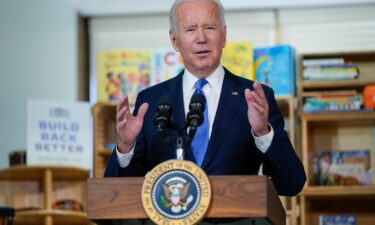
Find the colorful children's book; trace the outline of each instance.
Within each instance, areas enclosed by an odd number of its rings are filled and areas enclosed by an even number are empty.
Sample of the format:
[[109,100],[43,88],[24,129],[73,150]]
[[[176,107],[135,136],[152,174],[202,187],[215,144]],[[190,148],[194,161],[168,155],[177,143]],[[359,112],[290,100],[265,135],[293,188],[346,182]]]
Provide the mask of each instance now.
[[222,54],[221,61],[222,65],[232,72],[237,75],[251,80],[255,80],[253,65],[253,50],[252,46],[250,42],[228,42],[225,47]]
[[135,102],[137,94],[142,90],[149,86],[150,74],[150,51],[146,50],[107,50],[98,52],[97,69],[97,101],[117,103],[123,96],[129,96],[129,102],[132,107]]
[[293,96],[295,92],[295,57],[294,50],[291,46],[287,45],[280,45],[276,46],[263,48],[254,48],[254,64],[256,79],[257,80],[269,86],[274,89],[276,95],[286,95]]
[[371,169],[371,165],[370,150],[347,150],[343,151],[323,151],[310,154],[310,164],[312,167],[313,177],[312,175],[314,185],[331,186],[338,186],[361,185],[367,185],[371,184],[372,176]]

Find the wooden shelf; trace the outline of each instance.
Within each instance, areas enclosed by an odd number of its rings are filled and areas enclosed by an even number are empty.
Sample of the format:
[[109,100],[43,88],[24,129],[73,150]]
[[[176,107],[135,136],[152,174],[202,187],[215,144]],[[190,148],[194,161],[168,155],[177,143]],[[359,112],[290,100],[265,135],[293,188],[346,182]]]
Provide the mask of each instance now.
[[113,103],[105,102],[99,102],[94,105],[96,105],[99,107],[93,107],[92,110],[93,112],[98,111],[105,109],[112,109],[114,108],[115,110],[117,105]]
[[313,197],[317,197],[338,196],[346,196],[350,197],[361,196],[370,196],[375,197],[375,185],[367,185],[365,186],[340,186],[328,187],[324,186],[308,187],[304,188],[303,193],[303,195]]
[[83,212],[68,210],[56,210],[52,209],[50,210],[32,210],[18,211],[16,212],[17,216],[23,217],[24,216],[41,216],[52,215],[59,216],[63,215],[68,217],[72,217],[81,218],[82,222],[83,220],[88,221],[87,216],[87,214]]
[[29,209],[16,211],[15,221],[15,225],[32,224],[43,225],[55,225],[70,224],[74,225],[89,224],[89,221],[85,212],[66,210],[57,210],[53,209],[53,203],[63,200],[74,200],[80,203],[85,210],[87,207],[87,180],[89,176],[89,171],[84,169],[74,167],[62,166],[16,166],[0,171],[0,194],[1,204],[8,205],[16,209]]
[[54,225],[55,224],[65,224],[74,225],[89,224],[90,221],[87,218],[87,213],[65,210],[29,210],[27,211],[20,211],[16,212],[15,223],[16,224],[40,224],[44,222],[46,217],[50,217],[52,220]]
[[94,141],[94,177],[103,177],[106,165],[107,165],[108,159],[112,152],[112,150],[105,147],[106,143],[115,143],[117,135],[116,132],[116,123],[115,119],[116,115],[116,105],[111,103],[107,103],[99,102],[94,105],[92,109],[93,115],[94,129],[94,135],[93,133]]
[[106,149],[104,150],[99,150],[98,153],[102,156],[106,157],[110,157],[112,153],[112,150],[110,149]]
[[301,119],[309,121],[328,121],[349,120],[375,120],[375,111],[352,111],[348,112],[333,112],[305,113],[300,113]]
[[286,95],[279,95],[275,96],[276,100],[279,101],[289,101],[287,102],[291,101],[294,101],[295,96],[294,98],[294,96]]
[[[323,151],[338,151],[369,150],[371,157],[371,167],[375,169],[375,161],[373,154],[375,151],[374,141],[375,111],[366,110],[350,111],[322,112],[303,113],[303,105],[307,97],[313,96],[326,91],[342,91],[353,90],[358,94],[362,93],[365,86],[371,84],[375,84],[375,51],[369,51],[367,52],[345,52],[314,54],[305,54],[299,56],[298,93],[298,108],[300,113],[301,125],[301,141],[302,157],[308,180],[306,185],[301,195],[301,220],[303,225],[312,225],[319,224],[319,216],[326,214],[354,214],[357,219],[357,224],[362,225],[373,225],[375,220],[375,204],[375,185],[357,186],[312,186],[316,183],[315,174],[316,176],[315,162],[311,156]],[[352,62],[358,67],[359,75],[358,79],[338,80],[328,80],[316,81],[303,79],[303,59],[323,59],[325,58],[342,58],[347,62]]]
[[375,83],[375,79],[355,79],[351,80],[334,80],[314,81],[309,81],[305,80],[300,83],[300,86],[305,89],[328,89],[347,88],[351,88],[362,87],[370,84],[374,84]]
[[353,51],[349,52],[333,52],[315,53],[311,53],[304,55],[304,58],[309,59],[320,58],[324,58],[341,57],[345,57],[343,58],[350,57],[362,57],[360,58],[367,57],[371,57],[375,54],[374,53],[373,51]]
[[83,170],[79,168],[59,166],[15,166],[1,171],[0,172],[0,179],[5,180],[39,180],[43,179],[45,175],[44,172],[45,170],[49,170],[52,172],[54,180],[77,180],[84,179],[89,177],[89,170]]

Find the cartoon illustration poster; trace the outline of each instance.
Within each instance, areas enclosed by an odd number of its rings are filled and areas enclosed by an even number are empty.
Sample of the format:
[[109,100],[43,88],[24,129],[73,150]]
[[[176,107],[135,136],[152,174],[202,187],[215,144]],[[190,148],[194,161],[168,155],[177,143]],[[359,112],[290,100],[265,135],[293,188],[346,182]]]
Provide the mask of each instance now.
[[182,58],[180,54],[172,49],[155,49],[151,51],[151,70],[150,77],[151,85],[154,85],[169,79],[177,75],[184,67]]
[[130,105],[134,105],[138,92],[139,92],[149,86],[150,74],[150,51],[146,50],[108,50],[98,52],[98,61],[97,85],[98,101],[111,102],[117,102],[122,96],[128,95]]
[[227,42],[222,54],[221,61],[222,65],[235,74],[245,78],[253,80],[255,79],[253,65],[253,50],[252,46],[250,42]]

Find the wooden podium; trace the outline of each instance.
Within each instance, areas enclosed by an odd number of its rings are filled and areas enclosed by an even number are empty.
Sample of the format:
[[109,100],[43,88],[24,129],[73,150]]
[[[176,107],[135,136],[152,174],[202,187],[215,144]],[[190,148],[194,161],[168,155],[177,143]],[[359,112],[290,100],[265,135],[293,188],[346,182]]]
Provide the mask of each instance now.
[[[285,225],[286,217],[285,212],[271,180],[264,176],[209,176],[212,189],[212,197],[210,206],[205,218],[250,218],[254,220],[251,224]],[[142,205],[141,196],[141,191],[144,177],[125,177],[123,178],[97,178],[89,179],[88,184],[88,218],[91,220],[132,219],[146,219],[147,217]]]

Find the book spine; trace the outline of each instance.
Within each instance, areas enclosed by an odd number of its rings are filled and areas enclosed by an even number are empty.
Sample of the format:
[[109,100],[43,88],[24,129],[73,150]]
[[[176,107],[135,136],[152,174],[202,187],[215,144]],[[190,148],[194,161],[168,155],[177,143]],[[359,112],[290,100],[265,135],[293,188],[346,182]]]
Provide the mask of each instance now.
[[303,60],[303,65],[304,67],[309,66],[329,65],[336,64],[344,64],[345,62],[344,58],[322,58],[320,59],[307,59]]
[[357,220],[355,215],[337,214],[339,215],[320,215],[319,218],[319,225],[357,225]]

